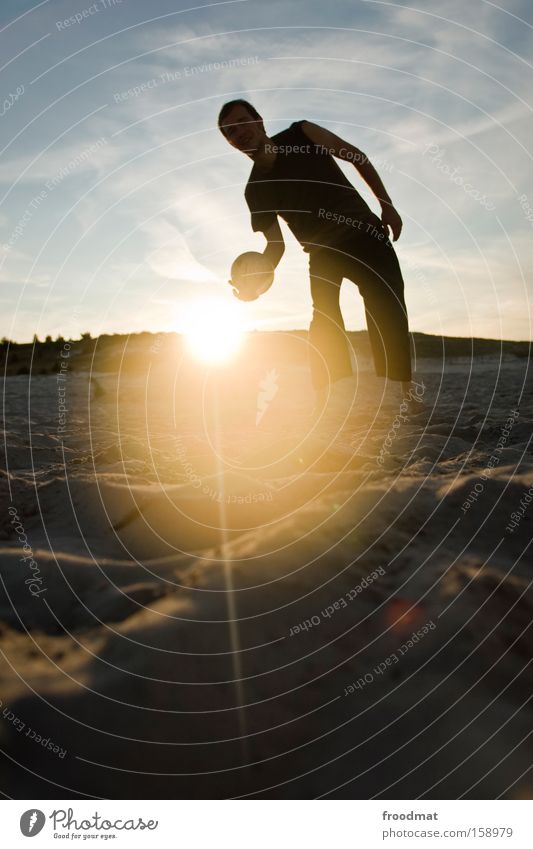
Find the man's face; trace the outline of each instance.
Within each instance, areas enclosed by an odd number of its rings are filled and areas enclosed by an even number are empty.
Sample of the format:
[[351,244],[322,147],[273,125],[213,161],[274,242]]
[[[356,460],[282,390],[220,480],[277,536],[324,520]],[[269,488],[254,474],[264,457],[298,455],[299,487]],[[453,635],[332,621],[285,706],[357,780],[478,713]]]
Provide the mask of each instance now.
[[224,119],[224,125],[223,129],[229,144],[245,153],[252,154],[257,150],[266,136],[263,124],[262,119],[255,119],[244,106],[236,105],[227,113]]

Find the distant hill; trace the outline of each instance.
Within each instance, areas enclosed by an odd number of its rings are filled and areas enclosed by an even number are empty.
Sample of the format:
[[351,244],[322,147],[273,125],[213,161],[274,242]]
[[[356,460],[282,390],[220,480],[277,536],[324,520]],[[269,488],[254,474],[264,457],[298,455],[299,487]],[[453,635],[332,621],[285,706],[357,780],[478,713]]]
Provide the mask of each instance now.
[[[183,353],[183,337],[175,333],[146,333],[102,335],[94,339],[87,333],[77,340],[51,339],[29,343],[15,343],[4,339],[0,344],[0,365],[3,374],[10,376],[33,374],[37,375],[58,373],[66,363],[68,370],[105,372],[145,370],[148,363],[159,364],[169,357],[174,360]],[[413,350],[417,359],[429,358],[442,360],[456,357],[511,356],[525,358],[531,355],[531,342],[477,338],[445,337],[415,332],[411,334]],[[240,357],[265,358],[272,365],[283,362],[305,363],[307,359],[307,330],[289,331],[256,331],[248,334]],[[370,358],[368,336],[366,330],[347,333],[357,357]]]

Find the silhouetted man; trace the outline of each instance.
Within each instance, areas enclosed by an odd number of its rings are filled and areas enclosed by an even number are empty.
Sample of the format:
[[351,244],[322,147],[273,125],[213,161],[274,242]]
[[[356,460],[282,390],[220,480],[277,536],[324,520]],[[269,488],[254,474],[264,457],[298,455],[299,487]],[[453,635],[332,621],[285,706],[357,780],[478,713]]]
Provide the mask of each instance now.
[[[305,120],[298,121],[270,138],[266,134],[262,118],[250,103],[239,99],[223,104],[217,123],[228,142],[251,158],[254,163],[245,191],[253,230],[263,232],[267,240],[264,255],[276,268],[284,252],[284,242],[277,217],[281,215],[308,255],[313,314],[309,332],[311,378],[319,399],[327,392],[330,383],[352,374],[349,346],[339,303],[341,280],[348,278],[357,284],[364,300],[366,319],[376,374],[402,383],[404,397],[411,393],[411,361],[407,314],[404,299],[404,283],[396,254],[389,239],[389,226],[395,242],[401,233],[402,221],[374,167],[360,150],[322,127]],[[351,162],[379,200],[382,210],[381,219],[375,215],[332,157]]]

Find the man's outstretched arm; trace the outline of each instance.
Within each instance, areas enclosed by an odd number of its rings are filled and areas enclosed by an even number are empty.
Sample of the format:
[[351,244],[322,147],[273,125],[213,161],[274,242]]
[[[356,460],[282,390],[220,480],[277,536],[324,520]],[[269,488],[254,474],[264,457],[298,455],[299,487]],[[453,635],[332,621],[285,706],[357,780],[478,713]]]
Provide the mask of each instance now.
[[381,219],[384,225],[391,227],[394,242],[399,238],[402,228],[402,221],[391,200],[377,172],[366,155],[357,148],[326,129],[309,121],[302,121],[302,129],[307,137],[315,144],[322,145],[330,150],[332,154],[353,164],[381,204],[382,212]]

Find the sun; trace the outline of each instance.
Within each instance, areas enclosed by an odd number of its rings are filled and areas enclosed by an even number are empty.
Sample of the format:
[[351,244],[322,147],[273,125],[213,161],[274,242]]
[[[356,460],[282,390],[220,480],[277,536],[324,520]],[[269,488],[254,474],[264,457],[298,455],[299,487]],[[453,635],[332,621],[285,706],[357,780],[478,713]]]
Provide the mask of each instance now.
[[180,316],[187,348],[192,355],[205,362],[213,364],[222,364],[233,358],[241,348],[246,332],[246,327],[240,304],[217,298],[213,298],[196,302]]

